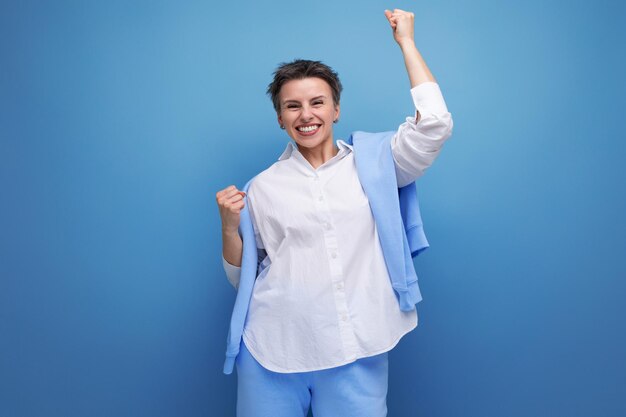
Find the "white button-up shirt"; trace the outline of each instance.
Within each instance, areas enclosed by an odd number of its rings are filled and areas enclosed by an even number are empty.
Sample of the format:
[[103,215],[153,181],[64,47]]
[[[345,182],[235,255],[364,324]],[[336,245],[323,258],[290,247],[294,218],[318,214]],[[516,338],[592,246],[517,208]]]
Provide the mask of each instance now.
[[[417,326],[417,311],[401,312],[389,278],[371,209],[358,177],[351,145],[338,139],[339,153],[315,170],[290,141],[277,162],[254,178],[248,190],[247,204],[251,214],[260,256],[267,267],[255,282],[242,337],[249,351],[261,365],[270,370],[283,373],[313,371],[340,366],[364,357],[376,355],[392,349],[404,335]],[[420,117],[408,117],[391,141],[399,187],[416,180],[435,159],[443,143],[451,135],[452,121],[437,83],[426,82],[411,89],[413,100]],[[240,269],[223,261],[229,281],[237,288]]]

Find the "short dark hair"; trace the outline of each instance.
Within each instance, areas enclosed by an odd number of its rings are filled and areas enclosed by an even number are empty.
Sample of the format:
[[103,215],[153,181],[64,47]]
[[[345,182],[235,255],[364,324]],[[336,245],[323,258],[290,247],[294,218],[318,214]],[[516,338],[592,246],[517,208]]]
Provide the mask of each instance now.
[[328,83],[332,91],[333,99],[335,105],[339,104],[340,100],[340,95],[343,88],[340,81],[337,73],[330,67],[320,61],[297,59],[288,63],[281,63],[275,71],[273,80],[268,86],[267,93],[271,98],[274,108],[278,114],[280,110],[279,94],[282,87],[287,81],[314,77],[322,79]]

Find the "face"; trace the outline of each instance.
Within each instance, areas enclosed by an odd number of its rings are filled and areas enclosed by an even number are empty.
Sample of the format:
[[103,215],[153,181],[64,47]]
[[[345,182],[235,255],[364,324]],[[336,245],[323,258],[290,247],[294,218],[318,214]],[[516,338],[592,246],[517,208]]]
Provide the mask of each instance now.
[[305,78],[289,81],[283,85],[279,93],[280,105],[280,111],[278,115],[278,122],[285,127],[286,133],[301,147],[312,149],[323,146],[333,145],[333,121],[339,118],[340,111],[339,104],[335,105],[333,101],[332,90],[327,82],[319,78]]

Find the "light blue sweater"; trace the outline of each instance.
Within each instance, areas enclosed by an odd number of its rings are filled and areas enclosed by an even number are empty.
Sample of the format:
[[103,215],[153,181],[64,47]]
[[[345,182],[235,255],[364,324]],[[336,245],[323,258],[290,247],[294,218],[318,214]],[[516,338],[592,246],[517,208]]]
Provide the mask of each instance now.
[[[410,311],[422,299],[412,258],[429,246],[423,230],[415,182],[398,189],[393,157],[391,149],[391,140],[396,131],[377,133],[354,132],[346,142],[352,145],[358,176],[369,202],[374,218],[391,284],[395,291],[401,311]],[[226,360],[224,366],[224,374],[232,373],[239,350],[250,300],[257,275],[260,274],[257,255],[257,249],[251,217],[246,204],[240,215],[240,225],[239,230],[243,243],[241,274],[227,340]],[[246,194],[252,179],[243,188]]]

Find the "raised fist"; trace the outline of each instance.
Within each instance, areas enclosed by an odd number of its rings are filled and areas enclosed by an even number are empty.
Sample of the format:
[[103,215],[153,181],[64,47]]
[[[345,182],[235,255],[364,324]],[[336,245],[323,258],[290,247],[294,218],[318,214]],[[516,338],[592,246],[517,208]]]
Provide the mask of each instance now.
[[231,232],[237,232],[240,221],[240,211],[244,208],[245,204],[244,200],[245,192],[238,190],[233,184],[225,189],[221,190],[216,193],[216,198],[222,222],[222,227],[224,231]]
[[394,38],[399,45],[406,41],[414,42],[414,13],[408,12],[398,9],[394,9],[393,12],[385,9],[385,15],[388,20],[393,31]]

